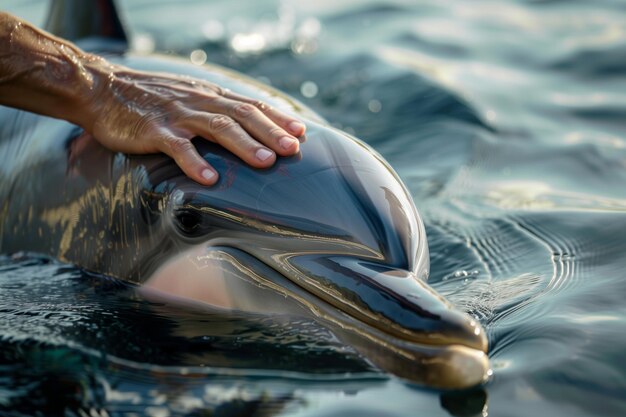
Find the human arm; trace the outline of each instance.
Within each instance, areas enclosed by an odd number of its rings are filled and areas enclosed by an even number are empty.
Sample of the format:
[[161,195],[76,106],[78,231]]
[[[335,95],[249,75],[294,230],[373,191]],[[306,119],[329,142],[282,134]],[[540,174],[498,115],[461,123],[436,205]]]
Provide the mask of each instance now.
[[82,127],[98,141],[111,150],[129,153],[148,153],[163,152],[171,156],[188,176],[200,183],[209,185],[217,182],[217,173],[197,152],[190,140],[197,135],[218,143],[255,168],[266,168],[273,164],[277,155],[288,156],[297,153],[299,149],[298,137],[304,134],[305,126],[298,120],[267,105],[222,89],[218,86],[204,81],[170,74],[142,72],[111,63],[101,57],[84,52],[71,43],[45,32],[7,13],[0,12],[0,104],[70,121]]

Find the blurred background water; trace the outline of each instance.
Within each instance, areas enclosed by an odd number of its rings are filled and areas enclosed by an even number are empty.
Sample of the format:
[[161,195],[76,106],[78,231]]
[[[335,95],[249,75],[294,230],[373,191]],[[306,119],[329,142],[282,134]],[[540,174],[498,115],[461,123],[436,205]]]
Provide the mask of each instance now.
[[[234,68],[301,99],[332,123],[371,144],[386,157],[407,184],[425,220],[431,252],[431,284],[456,305],[480,319],[489,334],[494,378],[481,389],[460,393],[440,393],[416,387],[376,370],[314,323],[296,323],[246,315],[226,317],[145,300],[132,287],[35,255],[0,256],[0,415],[186,416],[450,416],[626,416],[626,95],[626,2],[617,0],[570,1],[546,0],[279,1],[121,0],[136,52],[180,55],[199,65],[207,61]],[[3,0],[2,8],[42,25],[48,3],[41,0]]]

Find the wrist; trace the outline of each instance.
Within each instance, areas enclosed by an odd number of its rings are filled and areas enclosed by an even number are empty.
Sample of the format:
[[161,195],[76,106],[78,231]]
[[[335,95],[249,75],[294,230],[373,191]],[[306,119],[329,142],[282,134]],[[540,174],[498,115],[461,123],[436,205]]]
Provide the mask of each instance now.
[[114,77],[115,67],[103,58],[92,54],[85,53],[81,52],[71,64],[75,66],[74,73],[76,78],[76,82],[66,98],[68,105],[68,115],[64,118],[82,127],[89,132],[93,132],[93,127],[98,117],[104,110],[102,107],[103,97],[107,91],[107,87],[112,81]]
[[108,74],[112,73],[112,66],[104,59],[85,52],[68,42],[40,30],[25,22],[6,13],[0,13],[0,80],[0,104],[6,105],[49,116],[64,119],[90,130],[97,115],[98,109],[96,98],[102,85],[106,85]]

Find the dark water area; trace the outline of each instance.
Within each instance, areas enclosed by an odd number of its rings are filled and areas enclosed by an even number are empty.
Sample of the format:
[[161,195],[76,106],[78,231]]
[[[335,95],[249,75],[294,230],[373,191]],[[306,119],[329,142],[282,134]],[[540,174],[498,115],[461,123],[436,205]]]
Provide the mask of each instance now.
[[[457,306],[478,318],[488,332],[494,376],[484,387],[469,392],[445,393],[419,388],[378,370],[315,323],[189,309],[147,299],[133,287],[31,253],[0,257],[0,415],[197,416],[626,416],[626,139],[626,3],[622,1],[319,1],[131,1],[121,1],[138,53],[160,52],[188,57],[193,63],[213,62],[239,70],[300,99],[332,123],[371,144],[392,164],[409,188],[426,225],[431,255],[431,285]],[[43,21],[45,2],[10,0],[5,8],[38,24]]]

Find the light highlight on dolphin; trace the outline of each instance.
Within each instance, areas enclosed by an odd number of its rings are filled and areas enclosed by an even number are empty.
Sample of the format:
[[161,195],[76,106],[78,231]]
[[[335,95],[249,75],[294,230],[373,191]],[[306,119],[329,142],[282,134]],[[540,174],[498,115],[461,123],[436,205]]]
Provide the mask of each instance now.
[[49,254],[93,271],[113,276],[170,296],[233,310],[302,316],[317,320],[383,370],[418,383],[439,388],[465,388],[485,382],[489,372],[486,335],[477,321],[453,307],[426,284],[429,266],[425,229],[411,197],[396,173],[381,156],[363,142],[327,125],[321,118],[291,98],[236,73],[213,66],[199,67],[168,58],[135,57],[131,55],[117,58],[120,64],[139,69],[171,72],[203,79],[293,113],[307,121],[307,140],[300,143],[301,155],[279,159],[271,169],[256,170],[216,145],[200,140],[194,141],[200,153],[221,175],[215,187],[204,187],[187,178],[167,156],[126,156],[103,149],[95,140],[68,123],[0,107],[0,202],[1,252],[25,250]]

